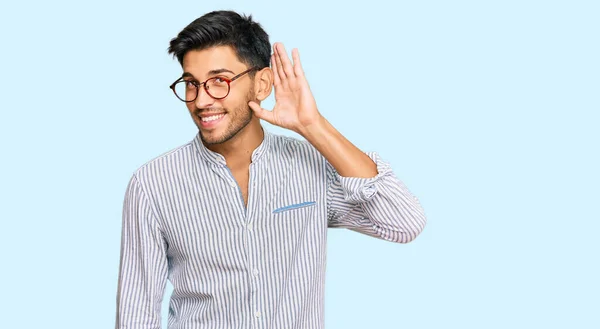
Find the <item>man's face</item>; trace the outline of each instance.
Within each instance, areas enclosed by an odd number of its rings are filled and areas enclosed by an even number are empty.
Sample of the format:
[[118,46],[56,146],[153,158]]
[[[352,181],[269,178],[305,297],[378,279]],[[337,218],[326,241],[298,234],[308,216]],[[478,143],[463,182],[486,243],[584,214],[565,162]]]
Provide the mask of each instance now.
[[[230,139],[250,123],[253,117],[252,110],[248,107],[248,102],[254,99],[253,80],[246,74],[231,82],[229,94],[223,99],[213,99],[201,85],[197,99],[193,102],[185,103],[192,117],[199,130],[203,142],[208,145],[223,143]],[[230,79],[249,68],[238,60],[233,49],[228,46],[219,46],[201,50],[193,50],[186,53],[183,59],[183,71],[192,75],[184,78],[188,80],[195,80],[201,83],[211,77],[222,77]]]

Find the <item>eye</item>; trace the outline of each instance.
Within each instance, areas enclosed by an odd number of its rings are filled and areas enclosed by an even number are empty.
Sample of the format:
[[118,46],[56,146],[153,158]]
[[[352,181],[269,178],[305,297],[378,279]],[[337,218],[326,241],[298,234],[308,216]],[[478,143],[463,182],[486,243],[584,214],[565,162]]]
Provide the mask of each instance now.
[[197,81],[191,80],[184,80],[185,82],[186,87],[190,88],[195,87],[199,86],[198,85]]

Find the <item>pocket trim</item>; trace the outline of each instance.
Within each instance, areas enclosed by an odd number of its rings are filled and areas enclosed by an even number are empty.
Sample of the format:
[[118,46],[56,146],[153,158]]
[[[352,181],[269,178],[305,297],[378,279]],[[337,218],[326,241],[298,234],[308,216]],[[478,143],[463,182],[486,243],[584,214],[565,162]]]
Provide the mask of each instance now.
[[272,211],[274,212],[271,213],[278,213],[294,209],[306,207],[311,206],[316,204],[316,201],[310,201],[308,202],[304,202],[290,205],[278,208]]

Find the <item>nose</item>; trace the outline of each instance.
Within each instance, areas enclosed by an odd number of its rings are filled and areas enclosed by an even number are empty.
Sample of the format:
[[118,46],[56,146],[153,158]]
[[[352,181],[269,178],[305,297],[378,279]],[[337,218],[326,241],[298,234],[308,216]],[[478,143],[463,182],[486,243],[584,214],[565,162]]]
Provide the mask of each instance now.
[[194,101],[197,108],[204,108],[212,106],[215,101],[215,99],[213,98],[208,94],[203,86],[199,86],[198,91],[198,95],[195,101]]

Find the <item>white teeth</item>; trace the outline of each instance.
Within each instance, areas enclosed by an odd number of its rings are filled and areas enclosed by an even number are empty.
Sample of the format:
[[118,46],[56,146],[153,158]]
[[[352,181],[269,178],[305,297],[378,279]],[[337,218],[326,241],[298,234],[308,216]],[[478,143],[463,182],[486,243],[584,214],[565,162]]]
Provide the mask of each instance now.
[[225,115],[226,114],[219,114],[217,115],[216,115],[208,117],[201,117],[201,120],[204,122],[208,122],[213,121],[219,119]]

